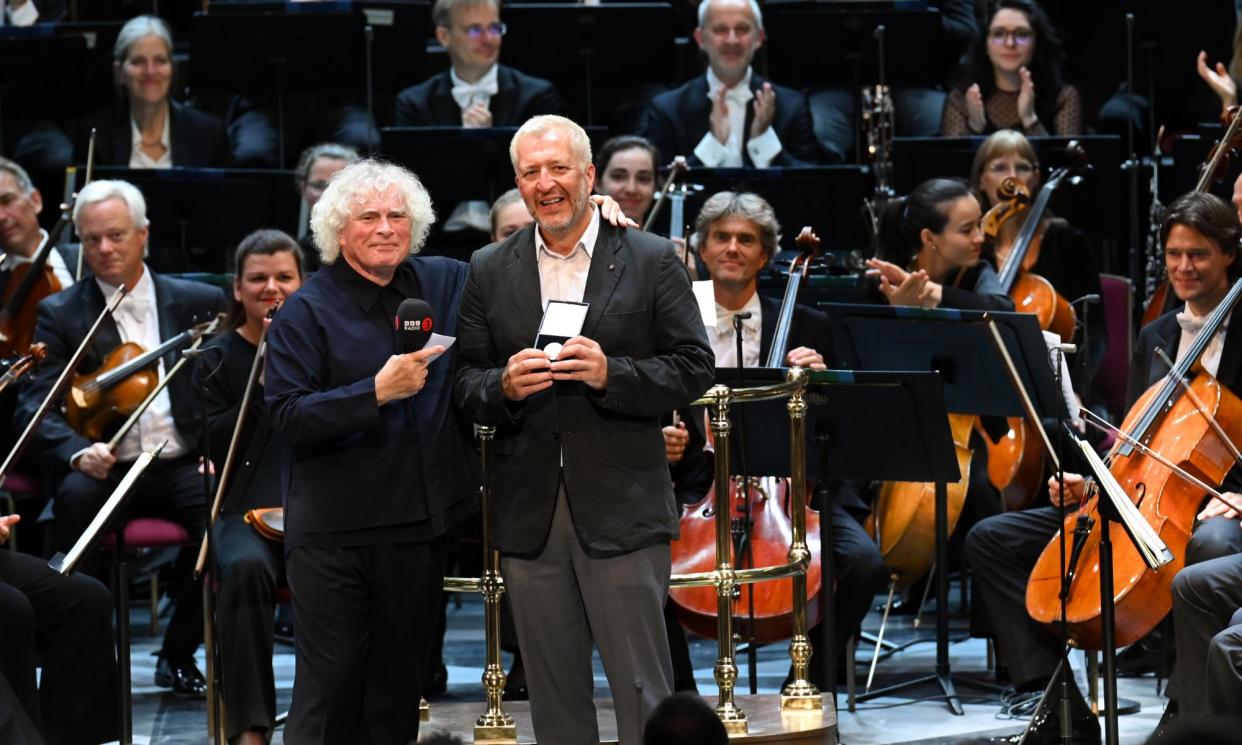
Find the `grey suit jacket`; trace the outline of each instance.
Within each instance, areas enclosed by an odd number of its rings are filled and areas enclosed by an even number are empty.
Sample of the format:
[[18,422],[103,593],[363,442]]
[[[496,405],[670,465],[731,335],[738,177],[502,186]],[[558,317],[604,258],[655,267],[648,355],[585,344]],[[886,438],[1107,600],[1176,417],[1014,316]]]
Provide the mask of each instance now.
[[599,393],[579,382],[559,382],[517,404],[506,400],[501,389],[501,375],[511,355],[533,345],[542,314],[533,225],[474,254],[461,304],[455,394],[457,402],[476,422],[497,426],[490,512],[495,546],[509,554],[534,554],[542,547],[551,522],[561,468],[577,534],[592,553],[611,556],[667,541],[678,535],[678,521],[660,427],[660,415],[686,405],[706,391],[713,382],[714,359],[686,272],[669,241],[634,230],[624,231],[602,223],[582,299],[590,305],[582,333],[599,343],[608,359],[607,389]]

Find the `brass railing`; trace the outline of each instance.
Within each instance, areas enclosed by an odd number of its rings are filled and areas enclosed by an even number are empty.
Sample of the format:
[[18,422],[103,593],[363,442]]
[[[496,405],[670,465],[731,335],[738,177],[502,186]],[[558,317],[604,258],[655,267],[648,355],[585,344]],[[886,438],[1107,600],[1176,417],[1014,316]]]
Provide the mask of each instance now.
[[[781,710],[821,710],[823,705],[819,690],[807,678],[812,649],[806,629],[806,572],[811,557],[806,540],[806,466],[805,435],[807,371],[790,367],[784,382],[763,386],[735,389],[717,384],[694,404],[708,406],[715,443],[715,483],[730,483],[730,407],[735,404],[787,398],[791,449],[791,541],[786,564],[740,569],[734,563],[731,529],[732,500],[718,497],[715,514],[716,568],[712,571],[673,575],[671,587],[717,587],[717,657],[713,675],[720,691],[716,711],[730,734],[747,733],[747,716],[735,703],[734,695],[737,678],[732,607],[735,591],[741,585],[792,577],[793,586],[793,630],[789,651],[794,670],[793,681],[781,690]],[[456,592],[481,592],[484,597],[486,658],[483,681],[488,707],[474,724],[475,743],[516,743],[516,728],[513,718],[502,710],[501,696],[506,679],[500,656],[500,601],[505,589],[500,572],[499,552],[491,548],[488,510],[491,494],[491,456],[495,427],[479,427],[483,476],[481,502],[484,569],[481,578],[445,577],[444,590]]]

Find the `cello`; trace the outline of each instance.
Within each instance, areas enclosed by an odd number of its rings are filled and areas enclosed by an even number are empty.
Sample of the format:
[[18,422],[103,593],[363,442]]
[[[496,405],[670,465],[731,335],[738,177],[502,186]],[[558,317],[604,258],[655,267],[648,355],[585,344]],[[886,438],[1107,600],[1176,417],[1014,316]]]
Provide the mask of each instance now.
[[[1207,373],[1197,361],[1242,296],[1242,280],[1237,280],[1205,321],[1204,326],[1179,363],[1141,396],[1124,419],[1120,436],[1106,457],[1110,472],[1172,553],[1175,560],[1155,570],[1149,568],[1128,539],[1121,524],[1109,520],[1113,549],[1116,644],[1124,647],[1149,633],[1172,608],[1171,582],[1185,562],[1185,550],[1207,485],[1219,486],[1237,461],[1235,443],[1242,437],[1242,400]],[[1100,559],[1099,494],[1094,491],[1085,495],[1077,515],[1067,519],[1061,530],[1069,536],[1081,519],[1091,530],[1066,560],[1068,583],[1066,609],[1068,638],[1082,649],[1101,649],[1103,638],[1102,608],[1097,581]],[[1026,609],[1033,619],[1054,629],[1059,628],[1061,575],[1060,537],[1058,533],[1042,552],[1031,573],[1026,592]],[[1170,464],[1190,474],[1189,480]]]
[[[734,500],[735,541],[746,531],[749,537],[748,551],[735,550],[740,568],[783,564],[787,561],[792,532],[788,479],[772,477],[747,477],[743,485],[741,477],[730,480],[727,499]],[[742,585],[736,590],[732,613],[739,618],[750,617],[753,596],[753,622],[749,635],[755,643],[770,643],[791,637],[793,628],[791,582],[765,582]],[[683,508],[680,538],[671,544],[673,573],[712,572],[716,567],[715,544],[715,519],[718,485],[714,483],[700,502]],[[806,227],[795,241],[803,252],[792,263],[767,362],[769,367],[779,367],[784,360],[798,289],[806,280],[820,240]],[[715,587],[671,588],[669,597],[675,605],[679,621],[692,632],[707,638],[716,638],[717,597]],[[807,542],[810,558],[807,570],[807,628],[817,625],[822,613],[817,599],[822,579],[820,568],[819,514],[807,506],[806,510]],[[749,514],[749,531],[741,524]]]
[[[1045,278],[1029,271],[1038,261],[1043,229],[1043,218],[1053,193],[1064,181],[1086,165],[1086,152],[1072,140],[1066,150],[1071,165],[1055,170],[1033,201],[1023,184],[1015,178],[1005,178],[999,189],[999,195],[1003,200],[989,210],[983,217],[983,232],[994,244],[1001,240],[1010,221],[1025,214],[1025,219],[1013,241],[998,278],[1002,288],[1014,299],[1016,311],[1033,313],[1038,319],[1041,329],[1055,333],[1064,340],[1073,339],[1077,320],[1073,308]],[[1008,417],[1006,421],[1007,431],[995,438],[981,425],[976,426],[988,448],[988,478],[1002,495],[1006,510],[1015,511],[1028,508],[1036,495],[1044,472],[1041,446],[1032,436],[1029,425],[1022,417]]]

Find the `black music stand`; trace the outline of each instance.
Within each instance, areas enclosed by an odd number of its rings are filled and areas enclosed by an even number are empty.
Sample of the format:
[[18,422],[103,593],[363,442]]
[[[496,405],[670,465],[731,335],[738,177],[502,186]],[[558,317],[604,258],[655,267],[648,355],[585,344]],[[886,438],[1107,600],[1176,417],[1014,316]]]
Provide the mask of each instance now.
[[[783,167],[763,169],[695,168],[685,177],[685,181],[705,187],[688,195],[685,207],[686,220],[692,221],[708,198],[720,191],[749,191],[760,195],[774,207],[784,227],[782,249],[796,249],[793,242],[802,226],[809,224],[822,239],[825,253],[844,254],[865,248],[869,243],[864,223],[858,206],[872,190],[872,177],[869,168],[853,165]],[[662,169],[660,179],[667,177],[667,169]]]
[[776,42],[766,47],[769,75],[772,80],[797,89],[832,87],[854,89],[861,83],[880,82],[878,53],[872,34],[877,25],[885,26],[885,42],[889,50],[919,50],[917,54],[888,54],[884,64],[886,83],[892,87],[939,87],[950,64],[944,53],[942,18],[938,9],[925,7],[905,9],[868,7],[861,3],[830,3],[808,0],[799,2],[769,2],[764,9],[765,34]]
[[111,167],[95,167],[95,179],[121,179],[136,185],[145,196],[151,229],[148,241],[150,267],[161,273],[196,271],[218,273],[232,269],[228,265],[239,241],[254,229],[280,227],[291,233],[297,223],[299,198],[293,186],[293,173],[285,171],[246,169],[134,169]]
[[[984,313],[979,311],[937,310],[881,306],[847,306],[828,304],[823,306],[833,325],[834,350],[839,361],[856,369],[902,369],[916,371],[939,371],[945,383],[944,399],[950,412],[988,416],[1025,416],[1024,407],[996,350],[987,319],[995,320],[1024,385],[1041,416],[1059,405],[1043,338],[1034,315],[1013,313]],[[947,505],[942,514],[942,504],[947,501],[947,488],[937,483],[936,558],[936,673],[862,694],[857,700],[865,701],[929,682],[937,683],[945,694],[951,712],[960,716],[964,713],[955,691],[948,650],[947,553]],[[995,687],[978,681],[958,677],[964,685],[991,690]]]
[[98,543],[105,531],[115,527],[116,553],[115,570],[113,576],[117,637],[120,741],[121,745],[132,745],[132,695],[130,675],[130,645],[128,617],[128,580],[125,563],[121,556],[124,549],[124,524],[119,517],[132,489],[165,446],[166,441],[150,453],[142,453],[129,470],[67,554],[59,552],[47,563],[52,570],[66,576],[72,573],[81,561]]
[[[832,519],[828,484],[830,480],[871,480],[933,482],[937,484],[936,519],[939,530],[947,525],[947,483],[960,479],[955,449],[948,426],[941,376],[930,372],[865,372],[828,370],[809,372],[806,427],[807,477],[818,481],[822,581],[818,601],[823,610],[820,639],[815,644],[824,656],[827,688],[836,698],[835,625],[835,570],[831,548]],[[790,444],[784,400],[749,403],[733,410],[735,420],[740,410],[770,423],[762,431],[772,434],[743,443],[741,438],[732,439],[730,464],[736,472],[742,464],[741,454],[750,473],[788,475],[790,466]],[[784,380],[785,369],[746,368],[743,377],[748,383],[769,384]],[[736,369],[718,370],[720,382],[736,381]],[[906,422],[909,426],[893,429],[891,422]]]
[[[556,81],[582,96],[586,124],[595,124],[595,97],[599,88],[626,89],[641,83],[669,84],[673,82],[675,17],[671,5],[665,2],[622,2],[603,5],[586,5],[555,3],[524,3],[504,6],[503,16],[508,29],[502,53],[504,62],[529,74]],[[570,70],[581,71],[578,79],[566,78],[567,62]],[[557,48],[558,54],[548,54],[550,48]]]

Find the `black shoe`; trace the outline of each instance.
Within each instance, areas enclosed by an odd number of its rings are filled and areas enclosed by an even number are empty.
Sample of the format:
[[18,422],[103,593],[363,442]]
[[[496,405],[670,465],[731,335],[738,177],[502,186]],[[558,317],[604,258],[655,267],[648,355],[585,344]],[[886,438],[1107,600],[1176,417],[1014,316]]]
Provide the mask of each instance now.
[[154,677],[154,685],[165,688],[171,688],[174,695],[186,698],[206,699],[207,682],[192,659],[176,663],[165,657],[161,656],[158,660]]
[[1158,743],[1164,740],[1179,718],[1178,705],[1176,701],[1170,701],[1166,706],[1161,718],[1147,741],[1149,743]]

